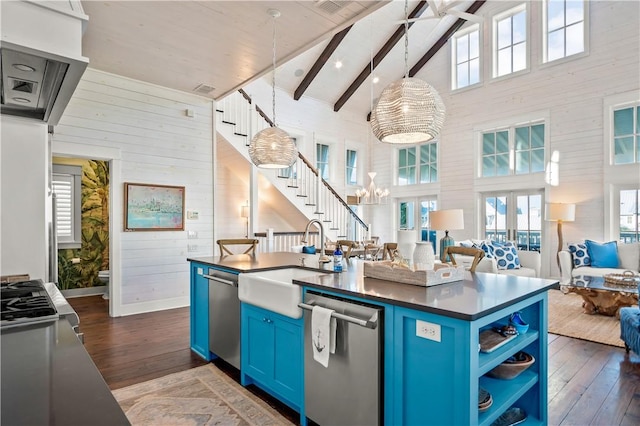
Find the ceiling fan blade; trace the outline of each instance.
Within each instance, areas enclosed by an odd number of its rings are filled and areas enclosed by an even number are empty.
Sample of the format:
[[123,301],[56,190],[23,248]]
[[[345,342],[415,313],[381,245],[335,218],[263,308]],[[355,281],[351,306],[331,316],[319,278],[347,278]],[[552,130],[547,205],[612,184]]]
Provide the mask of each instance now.
[[468,21],[479,23],[483,23],[483,18],[479,16],[465,12],[463,12],[455,10],[448,10],[446,13],[453,16],[464,19]]

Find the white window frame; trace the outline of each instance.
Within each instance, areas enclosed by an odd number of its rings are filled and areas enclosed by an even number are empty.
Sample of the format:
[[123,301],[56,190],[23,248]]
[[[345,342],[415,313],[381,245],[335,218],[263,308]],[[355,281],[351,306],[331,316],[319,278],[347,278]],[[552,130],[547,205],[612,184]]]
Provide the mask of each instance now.
[[[492,22],[492,76],[494,80],[497,80],[507,78],[529,72],[530,68],[530,52],[531,46],[530,27],[530,11],[527,2],[494,16]],[[511,72],[502,75],[498,75],[498,23],[503,20],[511,17],[523,11],[525,12],[525,58],[526,64],[524,68],[517,71],[513,71],[513,56],[512,54],[511,68]],[[511,51],[514,44],[511,44]]]
[[[81,248],[82,243],[81,226],[81,195],[82,189],[81,185],[82,171],[82,167],[80,166],[54,164],[52,168],[52,187],[55,194],[56,190],[56,180],[69,182],[71,194],[69,198],[65,200],[62,199],[62,194],[56,193],[56,228],[59,229],[63,220],[65,215],[70,215],[69,223],[70,235],[57,235],[58,249],[76,249]],[[68,210],[63,206],[67,203],[71,204],[68,211],[62,212],[62,210]]]
[[[544,127],[544,151],[543,164],[547,167],[549,155],[549,129],[548,120],[541,118],[539,119],[534,119],[509,125],[504,125],[493,128],[489,128],[479,131],[477,149],[477,177],[482,180],[489,179],[503,178],[521,176],[530,176],[534,175],[545,174],[545,170],[525,173],[516,173],[516,151],[515,140],[516,128],[529,127],[542,124]],[[508,135],[509,153],[509,173],[505,175],[483,176],[483,160],[484,156],[483,147],[483,136],[485,133],[498,132],[507,131]]]
[[[331,155],[332,153],[331,144],[324,142],[316,142],[314,147],[315,161],[316,168],[318,169],[318,173],[319,177],[325,179],[325,181],[329,181],[331,178],[331,166],[330,168],[331,160]],[[327,160],[325,163],[323,160],[322,164],[326,164],[327,175],[326,178],[321,175],[319,164],[320,162],[318,158],[318,145],[322,145],[327,147]]]
[[614,152],[613,147],[613,111],[622,108],[640,104],[640,93],[637,89],[627,92],[605,97],[604,102],[604,115],[603,120],[604,126],[604,155],[605,161],[603,173],[604,177],[604,205],[603,220],[606,240],[617,240],[619,233],[619,190],[624,189],[630,189],[637,188],[640,174],[640,163],[634,163],[615,165],[613,161]]
[[[396,159],[394,168],[396,185],[403,187],[418,185],[429,185],[438,184],[440,179],[440,145],[438,140],[430,142],[414,145],[408,145],[397,148],[395,157]],[[436,166],[438,178],[435,181],[421,182],[421,147],[425,145],[435,145],[436,149]],[[415,171],[413,177],[414,179],[414,183],[400,183],[400,168],[399,164],[400,152],[402,150],[407,150],[409,149],[414,149],[416,162],[415,165]]]
[[[589,16],[589,1],[583,0],[583,51],[569,55],[566,55],[566,37],[565,40],[565,56],[551,60],[548,59],[548,6],[549,0],[544,0],[542,7],[542,32],[541,30],[542,41],[541,45],[542,51],[542,64],[553,64],[560,63],[579,58],[588,55],[589,51],[589,31],[590,27]],[[561,27],[566,29],[566,26]]]
[[[360,169],[359,165],[360,153],[357,149],[345,148],[345,185],[350,186],[355,186],[359,185],[360,179]],[[354,166],[350,166],[348,160],[348,154],[350,151],[355,153],[356,158]],[[350,182],[349,180],[350,172],[349,174],[350,169],[353,169],[355,173],[355,182]]]
[[[481,85],[483,81],[483,40],[481,26],[479,23],[457,32],[452,38],[451,47],[451,90],[456,91],[472,88]],[[478,82],[464,86],[458,86],[458,67],[457,58],[458,40],[463,37],[467,37],[474,32],[478,32],[478,62],[479,60],[478,69]],[[470,59],[466,60],[467,70],[469,70]]]

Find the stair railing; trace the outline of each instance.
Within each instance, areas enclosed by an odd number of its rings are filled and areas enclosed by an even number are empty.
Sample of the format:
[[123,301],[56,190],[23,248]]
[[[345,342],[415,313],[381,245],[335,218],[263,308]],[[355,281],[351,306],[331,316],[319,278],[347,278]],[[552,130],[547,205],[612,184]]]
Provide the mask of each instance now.
[[[329,183],[320,177],[317,169],[298,151],[298,158],[291,168],[279,170],[278,178],[288,179],[287,186],[295,190],[296,196],[300,198],[305,198],[306,205],[315,207],[314,213],[322,221],[329,224],[329,230],[338,231],[338,238],[351,238],[352,226],[356,233],[356,239],[362,240],[369,227],[348,205]],[[218,102],[217,112],[222,113],[222,122],[234,126],[234,134],[245,138],[245,145],[249,147],[252,136],[265,128],[274,126],[273,122],[259,106],[253,104],[252,99],[243,89],[239,89],[237,93],[231,94]]]

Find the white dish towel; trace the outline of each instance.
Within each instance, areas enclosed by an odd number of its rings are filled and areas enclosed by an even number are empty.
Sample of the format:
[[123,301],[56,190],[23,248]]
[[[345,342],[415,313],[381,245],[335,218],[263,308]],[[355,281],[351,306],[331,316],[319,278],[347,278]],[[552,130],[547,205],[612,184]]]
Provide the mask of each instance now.
[[313,306],[312,313],[311,322],[313,355],[315,360],[325,367],[328,367],[330,353],[335,353],[336,329],[336,319],[330,316],[335,311],[319,306]]

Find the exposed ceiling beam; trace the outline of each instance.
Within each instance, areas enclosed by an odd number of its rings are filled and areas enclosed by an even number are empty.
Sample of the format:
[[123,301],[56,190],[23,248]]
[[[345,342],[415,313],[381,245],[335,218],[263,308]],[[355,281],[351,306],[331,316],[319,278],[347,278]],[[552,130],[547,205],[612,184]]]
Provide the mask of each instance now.
[[[368,63],[362,71],[351,84],[334,105],[334,111],[338,112],[347,101],[355,92],[382,60],[391,50],[396,43],[401,40],[405,29],[402,23],[395,32],[376,54],[373,58],[372,63]],[[421,1],[416,7],[408,16],[409,19],[420,17],[428,7],[427,1]],[[408,24],[410,28],[415,23],[413,22]]]
[[300,84],[296,89],[294,93],[294,100],[299,100],[308,87],[329,59],[330,57],[337,48],[346,35],[353,26],[351,25],[333,36],[333,37],[329,43],[325,48]]
[[[449,39],[467,22],[465,19],[459,18],[443,35],[417,62],[409,71],[409,77],[412,77],[419,72],[422,68],[441,48],[445,46]],[[466,11],[467,13],[474,14],[485,2],[485,0],[476,0]]]

